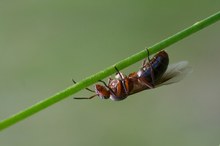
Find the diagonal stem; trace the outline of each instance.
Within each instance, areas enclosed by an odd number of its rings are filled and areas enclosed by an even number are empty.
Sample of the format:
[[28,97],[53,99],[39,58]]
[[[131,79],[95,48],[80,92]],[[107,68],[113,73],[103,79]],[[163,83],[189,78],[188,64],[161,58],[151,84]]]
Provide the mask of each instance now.
[[[58,102],[79,91],[95,83],[99,80],[105,78],[109,76],[115,72],[114,66],[116,66],[120,70],[133,64],[141,60],[147,56],[146,50],[144,48],[144,50],[133,55],[99,72],[86,78],[79,82],[61,91],[56,94],[41,101],[17,113],[5,119],[0,122],[0,131],[34,114]],[[220,20],[220,12],[217,12],[217,13],[210,16],[177,33],[148,48],[150,54],[153,54],[171,45],[204,28]]]

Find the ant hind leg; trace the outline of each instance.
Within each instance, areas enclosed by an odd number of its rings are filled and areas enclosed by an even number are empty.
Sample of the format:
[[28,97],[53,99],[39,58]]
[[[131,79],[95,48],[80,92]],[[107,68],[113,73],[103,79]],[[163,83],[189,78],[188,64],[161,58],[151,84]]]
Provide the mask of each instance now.
[[146,48],[147,54],[147,58],[149,63],[151,74],[152,85],[153,89],[155,85],[155,81],[154,78],[155,80],[154,75],[154,71],[151,63],[150,56],[149,58],[150,54],[148,48]]

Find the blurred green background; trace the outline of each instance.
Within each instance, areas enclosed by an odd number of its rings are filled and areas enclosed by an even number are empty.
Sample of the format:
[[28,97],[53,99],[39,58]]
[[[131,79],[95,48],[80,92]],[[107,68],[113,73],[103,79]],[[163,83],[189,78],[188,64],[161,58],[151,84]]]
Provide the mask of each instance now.
[[[60,1],[54,0],[13,0],[9,1],[1,0],[0,7],[0,121],[9,116],[72,85],[72,78],[78,81],[111,65],[173,34],[218,11],[220,7],[220,0],[193,0],[177,1],[171,0],[165,1],[139,0],[135,1],[123,0],[92,0],[77,0],[73,1],[69,0]],[[193,68],[193,73],[179,83],[143,92],[133,95],[121,102],[114,102],[110,100],[101,100],[97,98],[88,101],[74,100],[70,97],[1,132],[0,141],[0,146],[22,146],[26,145],[37,146],[58,146],[63,145],[70,146],[114,146],[124,145],[131,146],[137,145],[142,146],[168,146],[172,145],[185,146],[216,146],[220,144],[220,82],[219,77],[220,71],[219,58],[220,48],[220,22],[211,26],[166,49],[170,55],[170,62],[174,63],[183,60],[188,60]],[[137,70],[141,64],[140,62],[122,71],[126,74]],[[73,97],[90,96],[89,92],[82,90]]]

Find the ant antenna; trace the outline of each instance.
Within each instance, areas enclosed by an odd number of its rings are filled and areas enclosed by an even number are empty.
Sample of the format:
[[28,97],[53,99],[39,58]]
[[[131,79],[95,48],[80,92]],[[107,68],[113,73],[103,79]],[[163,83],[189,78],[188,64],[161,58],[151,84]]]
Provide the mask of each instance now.
[[[93,95],[89,97],[72,97],[75,99],[91,99],[95,97],[96,95],[97,97],[96,93],[95,95]],[[88,88],[84,88],[87,90],[91,92],[95,92],[95,91]],[[77,83],[73,78],[72,80],[75,85]]]
[[96,95],[97,97],[96,93],[95,95],[93,95],[89,97],[74,97],[74,99],[91,99],[95,97]]
[[[87,88],[84,88],[87,90],[94,93],[95,91],[91,89]],[[73,78],[72,80],[75,85],[77,83]]]

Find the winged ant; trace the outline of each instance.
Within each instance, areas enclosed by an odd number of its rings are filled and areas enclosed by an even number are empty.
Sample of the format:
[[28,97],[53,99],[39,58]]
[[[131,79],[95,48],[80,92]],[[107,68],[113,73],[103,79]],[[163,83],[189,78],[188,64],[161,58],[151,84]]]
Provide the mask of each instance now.
[[[163,50],[158,53],[151,59],[150,59],[149,55],[149,51],[147,48],[148,58],[143,60],[142,67],[136,72],[131,73],[127,76],[123,74],[118,70],[116,66],[115,65],[115,69],[117,72],[115,76],[115,79],[109,78],[107,85],[104,81],[100,80],[99,81],[104,85],[96,84],[95,86],[95,90],[92,90],[88,88],[85,89],[91,92],[94,92],[95,94],[89,97],[76,97],[73,99],[91,99],[95,97],[95,96],[99,96],[102,99],[110,99],[115,101],[119,101],[124,99],[128,97],[128,96],[144,90],[156,88],[160,86],[174,83],[179,81],[185,77],[185,75],[189,73],[190,69],[188,66],[188,62],[186,61],[179,62],[168,66],[169,62],[169,58],[168,55],[165,50]],[[76,83],[74,80],[72,82]]]

